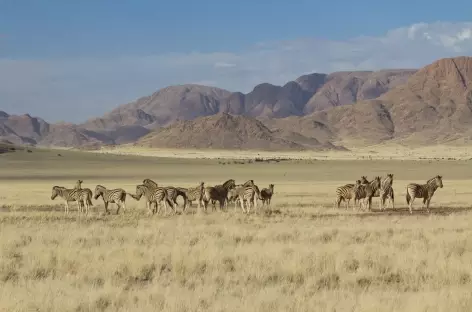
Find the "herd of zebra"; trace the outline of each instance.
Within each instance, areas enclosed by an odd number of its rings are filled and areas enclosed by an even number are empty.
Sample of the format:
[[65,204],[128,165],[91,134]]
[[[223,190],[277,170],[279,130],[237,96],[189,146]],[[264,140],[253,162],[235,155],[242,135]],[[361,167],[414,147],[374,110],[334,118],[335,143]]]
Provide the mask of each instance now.
[[[386,200],[389,199],[392,209],[394,208],[393,174],[389,174],[383,179],[378,176],[369,182],[365,176],[361,176],[361,180],[357,180],[355,184],[347,184],[336,189],[336,197],[335,206],[340,207],[341,200],[346,202],[346,209],[348,209],[350,200],[354,198],[354,205],[358,202],[360,208],[367,206],[369,211],[371,210],[372,198],[375,197],[379,197],[379,206],[380,210],[384,210]],[[406,197],[406,201],[408,205],[410,214],[412,214],[413,207],[413,203],[416,198],[423,198],[423,208],[426,204],[426,209],[429,213],[429,208],[430,202],[437,188],[443,188],[442,176],[438,175],[428,180],[425,184],[409,183],[407,186]]]
[[[70,189],[62,186],[53,186],[52,191],[51,200],[53,200],[58,196],[62,198],[65,202],[65,213],[69,214],[69,202],[76,202],[78,207],[78,213],[84,212],[88,214],[90,206],[93,206],[92,197],[96,200],[102,197],[104,204],[106,213],[109,213],[108,206],[111,202],[117,205],[116,213],[119,213],[120,208],[126,209],[125,203],[127,195],[138,201],[144,196],[149,214],[159,214],[162,202],[165,208],[165,213],[167,216],[167,205],[171,206],[174,215],[176,213],[177,201],[178,196],[182,197],[184,201],[183,212],[191,205],[193,201],[197,201],[199,211],[202,205],[207,212],[208,203],[211,202],[215,211],[215,204],[219,201],[220,209],[227,208],[228,202],[234,202],[235,210],[239,202],[243,213],[249,214],[252,205],[256,212],[258,199],[262,201],[262,206],[266,206],[270,205],[272,196],[274,193],[274,184],[270,184],[268,188],[264,188],[260,190],[253,180],[249,180],[243,184],[237,185],[234,179],[230,179],[222,184],[214,186],[205,186],[204,181],[192,188],[172,187],[174,186],[161,187],[154,181],[150,179],[144,179],[142,184],[136,186],[136,194],[127,193],[124,189],[120,188],[114,189],[108,189],[101,185],[97,185],[94,193],[88,188],[82,188],[83,180],[77,180],[75,187]],[[151,208],[154,203],[154,209]]]
[[[87,215],[92,204],[92,197],[96,200],[102,196],[106,213],[109,213],[108,206],[111,202],[117,205],[117,215],[121,207],[125,210],[125,203],[127,195],[138,201],[144,196],[146,203],[149,214],[159,213],[163,203],[166,216],[168,204],[175,215],[176,212],[177,198],[182,197],[184,201],[183,212],[195,201],[197,201],[199,211],[202,205],[206,213],[209,201],[216,210],[215,203],[218,202],[221,210],[228,207],[228,203],[234,202],[235,210],[239,202],[242,212],[249,214],[252,206],[257,212],[257,200],[262,200],[262,207],[270,205],[274,190],[274,184],[270,184],[268,188],[264,188],[260,191],[258,186],[254,184],[253,179],[237,186],[234,179],[230,179],[222,184],[214,186],[205,186],[204,181],[192,188],[172,187],[174,186],[161,187],[154,181],[150,179],[144,179],[142,184],[136,186],[136,194],[127,193],[123,188],[108,189],[101,185],[97,185],[94,193],[88,188],[82,188],[83,180],[77,180],[75,187],[70,189],[60,186],[53,186],[51,198],[53,200],[59,195],[65,202],[65,214],[69,212],[69,202],[76,202],[78,206],[78,213],[84,211]],[[386,178],[376,177],[370,181],[364,176],[354,184],[347,184],[337,188],[335,206],[340,207],[341,201],[345,201],[348,210],[350,201],[354,199],[354,207],[358,201],[360,209],[367,206],[370,212],[373,197],[379,197],[379,208],[383,211],[387,198],[390,202],[393,210],[394,206],[393,174],[387,174]],[[415,198],[423,198],[423,207],[429,212],[430,202],[436,190],[443,187],[442,176],[438,175],[428,180],[425,184],[411,183],[407,185],[406,199],[411,215]]]

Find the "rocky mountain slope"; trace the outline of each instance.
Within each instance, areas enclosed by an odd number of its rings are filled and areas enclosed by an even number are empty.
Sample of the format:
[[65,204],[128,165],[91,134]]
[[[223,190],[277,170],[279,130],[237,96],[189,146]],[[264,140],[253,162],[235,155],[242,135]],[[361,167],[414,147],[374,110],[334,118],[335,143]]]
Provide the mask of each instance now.
[[472,135],[472,57],[459,57],[442,59],[419,70],[385,70],[374,72],[340,72],[327,75],[317,73],[303,76],[282,86],[260,84],[247,94],[230,92],[218,88],[190,85],[168,87],[149,96],[119,107],[101,118],[97,118],[80,125],[66,124],[50,124],[41,119],[27,115],[17,116],[0,111],[0,139],[5,139],[14,143],[69,146],[95,146],[133,142],[143,146],[168,147],[252,148],[267,149],[311,149],[336,148],[332,145],[354,145],[378,143],[390,140],[400,140],[408,144],[426,144],[450,142],[468,142]]
[[472,57],[458,57],[439,60],[423,68],[410,77],[406,82],[387,92],[376,99],[358,102],[354,105],[343,106],[314,113],[300,118],[268,119],[262,120],[270,127],[287,129],[318,138],[322,137],[331,142],[354,142],[358,144],[378,143],[387,140],[400,140],[409,144],[429,144],[459,141],[468,142],[472,136]]
[[337,106],[352,104],[358,100],[375,98],[406,80],[415,70],[384,70],[376,72],[339,72],[328,75],[316,73],[299,77],[296,81],[289,82],[283,86],[277,86],[267,83],[258,84],[250,93],[231,92],[217,88],[195,85],[189,85],[171,86],[160,90],[151,95],[121,106],[101,117],[90,120],[79,126],[94,131],[115,130],[123,126],[138,126],[148,129],[154,129],[161,126],[167,126],[178,120],[190,120],[200,117],[213,115],[222,112],[253,117],[281,118],[291,116],[301,116],[320,110]]
[[159,129],[149,134],[138,140],[135,144],[136,146],[178,148],[204,148],[227,149],[248,149],[271,150],[281,150],[332,149],[337,148],[328,142],[323,144],[314,138],[309,137],[283,130],[273,131],[269,130],[263,123],[253,118],[240,115],[232,115],[225,113],[220,113],[206,117],[201,117],[193,120],[181,121],[175,123],[168,127]]

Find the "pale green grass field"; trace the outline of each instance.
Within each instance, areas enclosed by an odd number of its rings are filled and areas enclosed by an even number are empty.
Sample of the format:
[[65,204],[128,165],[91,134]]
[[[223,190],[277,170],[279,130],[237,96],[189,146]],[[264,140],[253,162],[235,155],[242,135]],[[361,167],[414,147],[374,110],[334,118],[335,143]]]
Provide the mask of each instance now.
[[[205,160],[125,156],[59,151],[55,152],[36,150],[32,153],[0,155],[0,310],[8,311],[469,311],[472,304],[472,232],[471,227],[472,161],[356,160],[313,160],[236,164],[228,160]],[[127,211],[103,215],[103,203],[94,200],[91,217],[78,216],[73,203],[70,215],[64,216],[63,201],[50,199],[52,185],[72,186],[79,177],[92,191],[97,183],[110,188],[122,187],[131,193],[144,178],[150,178],[162,185],[193,186],[203,181],[208,185],[219,184],[232,177],[239,184],[251,179],[261,188],[276,184],[272,206],[266,213],[245,215],[231,204],[228,212],[195,213],[195,203],[188,213],[171,216],[147,216],[144,203],[127,198]],[[333,208],[335,188],[366,175],[370,178],[393,172],[397,210],[378,211],[378,198],[374,198],[372,213]],[[407,182],[423,183],[436,174],[443,174],[444,188],[438,190],[432,201],[431,215],[419,210],[410,216],[406,211],[405,190]],[[422,207],[418,199],[416,209]]]

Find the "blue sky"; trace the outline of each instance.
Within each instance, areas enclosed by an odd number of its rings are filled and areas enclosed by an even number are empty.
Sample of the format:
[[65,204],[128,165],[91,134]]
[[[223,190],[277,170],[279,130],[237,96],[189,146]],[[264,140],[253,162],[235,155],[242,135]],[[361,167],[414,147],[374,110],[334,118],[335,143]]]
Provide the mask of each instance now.
[[397,67],[420,67],[438,58],[457,55],[470,55],[472,47],[471,1],[408,1],[400,0],[388,2],[366,0],[362,1],[246,1],[211,0],[193,1],[136,1],[118,0],[44,1],[0,0],[0,108],[10,113],[30,113],[51,121],[64,120],[76,122],[102,114],[117,106],[172,84],[199,83],[221,87],[234,91],[249,92],[256,83],[267,82],[282,84],[310,71],[329,72],[340,70],[375,69]]

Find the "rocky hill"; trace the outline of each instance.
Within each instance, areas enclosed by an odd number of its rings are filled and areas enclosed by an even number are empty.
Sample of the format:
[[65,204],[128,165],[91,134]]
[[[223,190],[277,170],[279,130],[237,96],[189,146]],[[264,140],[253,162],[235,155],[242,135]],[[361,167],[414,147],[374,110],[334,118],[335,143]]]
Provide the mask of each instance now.
[[459,141],[466,142],[472,137],[472,57],[458,57],[441,59],[419,70],[405,82],[374,100],[361,101],[353,105],[343,106],[318,112],[299,118],[290,117],[283,119],[265,119],[264,121],[269,127],[287,129],[318,138],[322,137],[331,142],[362,144],[378,143],[388,140],[400,140],[409,144],[429,144]]
[[204,148],[227,149],[248,149],[271,150],[279,150],[334,149],[336,147],[329,143],[322,144],[317,139],[282,130],[274,131],[269,130],[263,123],[253,118],[240,115],[232,115],[225,113],[220,113],[211,116],[198,118],[193,120],[179,121],[168,127],[159,129],[150,133],[139,140],[135,144],[136,146],[178,148]]
[[303,76],[282,86],[276,86],[266,83],[258,85],[249,93],[232,93],[218,88],[190,85],[168,87],[149,96],[119,107],[101,118],[97,118],[80,125],[64,124],[50,124],[41,119],[27,115],[15,116],[0,111],[0,137],[16,144],[27,144],[73,146],[99,146],[105,144],[119,144],[133,142],[141,146],[174,147],[265,149],[312,149],[335,148],[332,144],[343,146],[379,143],[391,140],[398,140],[410,144],[429,144],[449,142],[468,142],[472,137],[472,57],[458,57],[442,59],[419,70],[385,70],[374,72],[340,72],[327,75],[317,73]]

